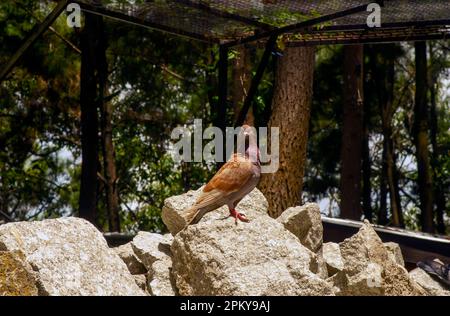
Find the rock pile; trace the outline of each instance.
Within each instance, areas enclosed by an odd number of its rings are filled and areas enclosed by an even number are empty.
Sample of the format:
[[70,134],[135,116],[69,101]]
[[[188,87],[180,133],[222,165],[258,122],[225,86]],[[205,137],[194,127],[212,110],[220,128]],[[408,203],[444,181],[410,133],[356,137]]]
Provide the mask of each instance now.
[[367,221],[358,233],[340,243],[323,243],[323,230],[318,204],[308,204],[288,209],[276,220],[267,215],[268,204],[263,195],[256,188],[236,207],[250,219],[249,223],[235,222],[225,207],[204,216],[198,224],[186,227],[179,212],[193,203],[201,189],[165,200],[162,217],[171,234],[164,235],[140,231],[130,243],[114,248],[109,248],[102,234],[88,222],[77,218],[66,218],[28,223],[13,223],[0,226],[0,295],[154,295],[158,296],[193,295],[450,295],[449,291],[420,269],[406,272],[399,246],[393,243],[383,243]]
[[[357,234],[345,240],[339,244],[339,249],[343,264],[342,270],[338,271],[331,279],[336,287],[340,290],[335,294],[342,295],[409,295],[426,295],[425,291],[413,280],[409,276],[407,271],[402,265],[398,264],[398,260],[389,249],[392,245],[385,246],[370,224],[366,221]],[[340,255],[335,253],[334,258]]]
[[[78,218],[63,218],[59,219],[52,219],[39,222],[23,222],[7,224],[0,226],[0,270],[7,269],[6,273],[0,273],[0,295],[65,295],[142,295],[146,294],[136,284],[127,267],[114,250],[109,248],[103,236],[93,225],[86,221]],[[19,283],[12,282],[7,272],[9,268],[19,272],[12,275]],[[18,288],[11,287],[11,284],[23,284]],[[5,262],[11,263],[11,268]]]

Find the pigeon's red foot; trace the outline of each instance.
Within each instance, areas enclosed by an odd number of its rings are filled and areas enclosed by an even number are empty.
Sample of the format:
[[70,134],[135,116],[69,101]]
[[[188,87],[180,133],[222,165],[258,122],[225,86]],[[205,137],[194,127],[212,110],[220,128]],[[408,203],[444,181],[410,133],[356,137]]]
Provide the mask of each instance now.
[[230,210],[230,216],[235,218],[235,220],[236,224],[238,219],[243,222],[249,222],[249,221],[245,216],[245,215],[238,212],[234,209]]

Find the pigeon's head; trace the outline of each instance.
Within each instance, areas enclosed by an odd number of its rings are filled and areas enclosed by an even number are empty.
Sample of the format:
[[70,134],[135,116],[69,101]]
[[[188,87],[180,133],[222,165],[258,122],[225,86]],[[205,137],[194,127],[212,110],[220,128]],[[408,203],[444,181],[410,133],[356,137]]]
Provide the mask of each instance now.
[[245,155],[250,158],[253,162],[258,163],[259,163],[259,150],[257,144],[257,135],[255,127],[252,127],[248,125],[244,125],[241,127],[241,131],[244,137],[245,141]]
[[243,134],[245,141],[245,149],[246,149],[251,145],[255,146],[256,144],[257,146],[257,137],[256,130],[255,128],[248,125],[243,125],[241,128],[241,133]]
[[256,128],[255,128],[252,126],[250,126],[245,124],[241,126],[242,132],[247,137],[255,137],[256,139]]

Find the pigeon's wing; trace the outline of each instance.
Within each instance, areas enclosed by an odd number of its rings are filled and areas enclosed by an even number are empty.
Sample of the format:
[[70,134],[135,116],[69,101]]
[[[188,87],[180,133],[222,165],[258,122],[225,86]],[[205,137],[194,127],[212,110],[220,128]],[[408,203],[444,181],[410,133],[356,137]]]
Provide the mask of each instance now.
[[196,207],[201,208],[213,205],[224,205],[227,197],[233,193],[238,191],[244,187],[248,181],[252,178],[253,174],[252,164],[250,160],[238,154],[234,154],[228,162],[223,165],[215,175],[207,184],[204,188],[202,193],[196,201]]

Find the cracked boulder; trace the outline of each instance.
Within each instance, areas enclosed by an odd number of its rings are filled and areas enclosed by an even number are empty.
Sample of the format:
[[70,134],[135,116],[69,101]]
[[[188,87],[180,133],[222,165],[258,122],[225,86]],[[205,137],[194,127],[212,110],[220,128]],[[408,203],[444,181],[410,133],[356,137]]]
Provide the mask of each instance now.
[[139,258],[138,258],[134,252],[131,242],[128,243],[114,248],[113,248],[119,256],[124,262],[126,264],[129,271],[132,275],[137,275],[144,274],[148,273],[146,268]]

